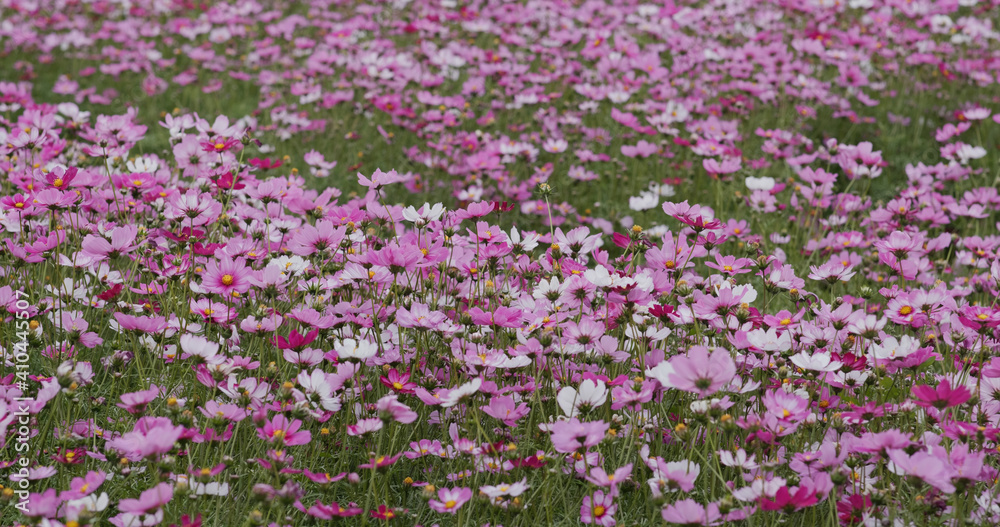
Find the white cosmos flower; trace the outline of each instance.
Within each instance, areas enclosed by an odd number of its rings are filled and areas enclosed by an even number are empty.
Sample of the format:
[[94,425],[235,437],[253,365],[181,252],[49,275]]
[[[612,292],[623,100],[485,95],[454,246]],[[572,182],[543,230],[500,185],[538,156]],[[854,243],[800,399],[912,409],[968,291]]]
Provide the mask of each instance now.
[[916,339],[907,335],[898,338],[890,336],[883,338],[881,343],[872,345],[869,349],[869,357],[878,360],[889,360],[903,358],[909,356],[920,348],[920,342]]
[[568,386],[561,389],[557,396],[557,401],[560,407],[567,416],[571,418],[577,416],[581,407],[585,405],[592,408],[602,405],[606,402],[608,393],[606,385],[601,380],[595,381],[586,378],[580,385],[579,390]]
[[722,450],[718,451],[719,461],[723,465],[731,467],[739,467],[749,471],[758,468],[754,455],[748,455],[744,449],[740,448],[735,453],[727,450]]
[[377,354],[378,350],[376,343],[365,340],[359,340],[348,338],[338,342],[334,347],[338,354],[338,357],[342,360],[355,360],[363,362]]
[[776,183],[773,177],[759,177],[761,178],[753,177],[747,177],[745,181],[746,186],[751,190],[757,190],[770,191],[775,187]]
[[648,191],[642,191],[639,196],[633,196],[629,198],[629,206],[631,210],[638,211],[650,210],[659,205],[659,197],[656,193]]
[[405,220],[412,222],[419,227],[431,222],[436,221],[441,218],[445,211],[445,209],[442,203],[437,203],[432,206],[426,202],[419,210],[412,206],[406,207],[402,213]]
[[755,347],[766,352],[782,352],[790,350],[792,345],[790,333],[788,331],[778,334],[776,328],[771,328],[767,330],[758,329],[751,331],[747,334],[748,341]]
[[803,350],[799,353],[791,357],[791,361],[797,366],[805,370],[821,372],[830,372],[839,370],[843,364],[838,361],[833,361],[830,353],[818,352],[810,355]]
[[523,251],[529,252],[535,249],[539,245],[540,234],[533,232],[525,232],[522,237],[521,231],[517,230],[516,226],[511,229],[509,237],[511,244],[515,246],[520,246]]
[[461,400],[478,392],[483,382],[482,378],[478,377],[450,391],[441,396],[441,407],[448,408],[457,405]]
[[658,381],[664,388],[673,388],[674,386],[669,379],[674,372],[674,369],[668,360],[663,360],[653,368],[645,370],[645,375]]

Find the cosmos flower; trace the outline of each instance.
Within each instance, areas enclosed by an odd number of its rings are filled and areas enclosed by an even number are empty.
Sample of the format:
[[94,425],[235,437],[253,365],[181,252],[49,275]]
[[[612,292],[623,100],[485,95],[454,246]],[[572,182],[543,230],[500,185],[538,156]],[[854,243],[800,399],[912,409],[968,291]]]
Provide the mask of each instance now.
[[311,440],[311,433],[307,430],[301,430],[303,422],[297,419],[289,421],[283,414],[277,414],[271,419],[265,422],[263,426],[257,431],[260,438],[271,443],[275,443],[279,445],[294,446],[308,444]]
[[446,488],[438,489],[437,500],[431,499],[428,504],[434,512],[452,514],[457,513],[458,509],[472,498],[472,491],[470,488],[461,487],[452,489]]

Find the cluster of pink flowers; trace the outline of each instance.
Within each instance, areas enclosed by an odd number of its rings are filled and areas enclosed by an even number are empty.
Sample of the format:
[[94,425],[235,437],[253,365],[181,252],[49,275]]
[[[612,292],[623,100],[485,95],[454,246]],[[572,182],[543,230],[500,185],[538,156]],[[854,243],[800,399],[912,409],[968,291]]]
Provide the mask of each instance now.
[[[18,3],[0,26],[0,42],[38,56],[15,67],[26,80],[0,79],[0,449],[27,444],[33,455],[0,460],[0,523],[47,526],[294,525],[357,517],[347,521],[544,524],[556,514],[603,526],[666,522],[700,526],[789,515],[800,523],[827,515],[844,525],[910,525],[928,518],[1000,523],[1000,198],[991,141],[1000,135],[994,100],[952,100],[940,127],[911,128],[889,113],[885,135],[920,135],[941,145],[919,161],[895,159],[879,137],[839,139],[814,128],[822,112],[827,123],[869,124],[863,112],[897,96],[885,88],[893,71],[930,65],[921,94],[961,83],[995,87],[997,33],[975,2],[855,0],[829,5],[431,2],[357,8],[351,14],[311,2],[304,17],[254,3],[85,2],[49,12]],[[80,87],[87,79],[139,73],[150,98],[195,83],[206,93],[247,82],[262,92],[258,109],[237,120],[178,110],[145,124],[138,109],[113,107],[118,93]],[[422,173],[354,165],[313,149],[288,163],[261,157],[332,126],[329,112],[349,106]],[[57,80],[44,100],[32,81],[49,62],[69,58],[96,63]],[[795,109],[782,129],[751,126],[775,103]],[[685,177],[657,181],[666,166]],[[452,34],[493,43],[461,45]]]

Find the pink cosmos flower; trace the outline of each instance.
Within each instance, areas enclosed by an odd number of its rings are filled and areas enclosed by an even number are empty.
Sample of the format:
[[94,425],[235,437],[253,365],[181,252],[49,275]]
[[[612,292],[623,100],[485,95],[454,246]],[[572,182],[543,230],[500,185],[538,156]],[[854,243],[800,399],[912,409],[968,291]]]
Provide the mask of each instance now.
[[95,492],[104,482],[107,476],[106,472],[100,471],[90,471],[83,477],[75,477],[71,482],[69,489],[60,493],[60,499],[66,501],[79,499]]
[[877,240],[872,244],[882,253],[891,253],[897,258],[906,258],[909,253],[915,250],[920,246],[921,240],[901,231],[893,231],[886,240]]
[[700,464],[689,461],[680,461],[668,462],[659,457],[653,457],[645,461],[653,473],[653,477],[646,481],[656,497],[662,495],[663,491],[674,491],[679,490],[689,492],[694,489],[696,480],[700,474]]
[[580,510],[581,518],[581,522],[587,524],[595,524],[605,527],[611,527],[615,525],[614,514],[617,508],[614,502],[614,492],[606,494],[601,490],[597,490],[593,495],[584,497]]
[[246,410],[242,409],[238,406],[233,404],[221,404],[215,401],[211,400],[205,403],[204,407],[199,408],[203,415],[210,419],[222,419],[228,421],[237,422],[246,418],[247,414]]
[[293,253],[300,256],[308,256],[317,252],[326,253],[335,252],[340,249],[340,245],[346,235],[347,225],[336,226],[329,220],[322,219],[317,221],[315,226],[306,224],[296,231],[289,243],[290,248]]
[[121,255],[130,253],[136,249],[133,243],[138,233],[138,228],[135,224],[114,228],[110,234],[110,241],[103,236],[91,234],[85,237],[81,245],[84,254],[100,259],[108,258],[113,259]]
[[727,275],[734,276],[738,274],[748,273],[753,270],[748,267],[752,262],[746,258],[739,258],[729,255],[725,256],[717,255],[715,262],[705,262],[706,266],[716,269]]
[[781,420],[796,422],[804,419],[810,414],[810,407],[809,400],[792,393],[785,392],[784,390],[779,389],[775,390],[769,390],[762,399],[763,404],[770,414]]
[[50,488],[41,493],[31,493],[25,496],[25,501],[23,502],[25,509],[23,513],[26,517],[34,519],[52,518],[56,518],[61,500],[56,489]]
[[330,520],[337,517],[349,517],[362,514],[365,510],[352,503],[346,506],[333,501],[330,505],[326,505],[317,500],[315,504],[307,509],[303,506],[299,506],[299,502],[296,502],[296,507],[312,517],[324,520]]
[[438,490],[438,500],[431,499],[428,504],[434,512],[443,513],[455,514],[459,508],[472,498],[472,492],[471,488],[462,487],[453,489],[443,488]]
[[688,498],[666,506],[662,511],[662,517],[667,523],[690,526],[698,525],[705,526],[715,525],[721,517],[718,504],[712,502],[706,507],[692,499]]
[[722,225],[720,221],[712,218],[714,214],[709,208],[698,205],[689,205],[686,200],[679,204],[671,202],[665,202],[662,206],[665,213],[673,217],[679,221],[691,227],[697,231],[719,229]]
[[387,185],[406,180],[405,178],[397,174],[396,170],[391,170],[388,172],[383,172],[379,169],[375,170],[370,179],[360,173],[357,174],[358,178],[358,183],[363,186],[374,190],[378,190]]
[[620,484],[631,479],[633,466],[631,463],[619,468],[610,474],[606,473],[602,467],[594,467],[585,478],[588,481],[601,487],[615,487]]
[[132,414],[140,414],[145,410],[145,406],[160,396],[161,390],[156,385],[152,385],[149,389],[140,391],[123,394],[120,398],[122,402],[117,405]]
[[517,405],[512,396],[493,396],[490,400],[489,404],[480,407],[481,410],[488,415],[503,422],[507,426],[516,426],[518,420],[525,416],[529,413],[530,409],[526,403],[521,403]]
[[164,216],[170,219],[178,220],[179,224],[186,227],[203,226],[218,219],[222,213],[222,203],[216,200],[209,193],[200,193],[195,189],[189,189],[185,194],[178,193],[171,195],[164,209]]
[[205,290],[222,295],[225,297],[238,296],[247,292],[252,286],[250,279],[254,271],[245,265],[245,258],[232,259],[228,256],[223,256],[218,259],[209,260],[202,278],[202,285]]
[[558,421],[551,425],[553,447],[559,453],[573,453],[583,449],[595,446],[603,440],[610,425],[602,421],[582,422],[575,418],[564,421]]
[[376,405],[376,410],[382,415],[397,422],[404,424],[409,424],[414,422],[417,418],[418,414],[403,403],[399,402],[396,394],[389,394],[379,399]]
[[930,451],[923,449],[909,455],[902,449],[888,449],[887,454],[890,461],[889,469],[897,474],[912,476],[920,479],[944,493],[953,493],[956,489],[952,481],[954,471],[947,463],[947,453],[939,446],[940,451]]
[[719,175],[730,174],[738,171],[741,167],[741,160],[737,157],[724,157],[721,162],[713,158],[704,159],[702,163],[707,173],[714,175]]
[[137,516],[140,515],[149,514],[165,505],[171,501],[173,497],[173,486],[169,483],[163,482],[152,488],[142,492],[138,499],[122,499],[118,505],[118,509],[122,512]]
[[384,427],[383,421],[379,418],[368,418],[359,420],[356,424],[347,426],[347,432],[349,436],[360,436],[380,430]]
[[179,438],[185,433],[185,427],[173,425],[170,419],[162,417],[145,417],[137,421],[133,430],[109,441],[108,447],[118,451],[125,457],[132,461],[138,461],[142,459],[170,452]]
[[659,381],[664,386],[696,393],[701,397],[706,397],[714,393],[726,385],[735,377],[736,365],[727,350],[718,348],[710,353],[708,348],[704,346],[693,346],[689,351],[687,356],[678,356],[668,361],[662,362],[652,369],[647,370],[647,374]]
[[485,311],[477,307],[471,309],[466,312],[472,319],[472,322],[479,325],[495,325],[500,327],[513,328],[522,327],[523,312],[521,310],[498,306],[493,312]]

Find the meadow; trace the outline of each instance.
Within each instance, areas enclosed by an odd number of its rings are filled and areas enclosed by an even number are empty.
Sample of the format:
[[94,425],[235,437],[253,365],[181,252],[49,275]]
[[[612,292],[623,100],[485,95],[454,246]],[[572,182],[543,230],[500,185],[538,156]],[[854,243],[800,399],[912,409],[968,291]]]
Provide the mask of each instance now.
[[1000,0],[749,0],[745,1],[405,0],[388,1],[0,0],[0,228],[0,526],[56,527],[393,525],[446,526],[691,525],[927,527],[1000,524],[1000,36]]

